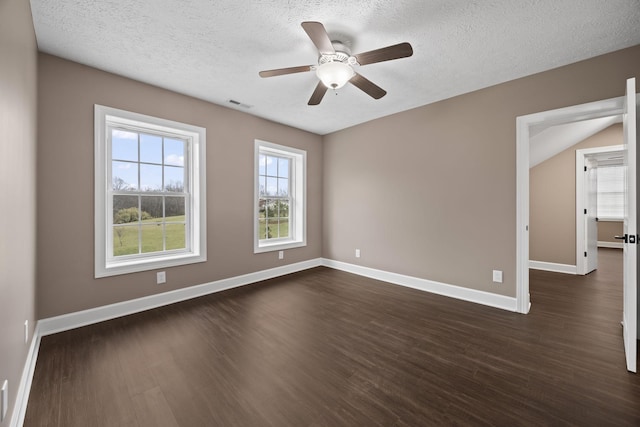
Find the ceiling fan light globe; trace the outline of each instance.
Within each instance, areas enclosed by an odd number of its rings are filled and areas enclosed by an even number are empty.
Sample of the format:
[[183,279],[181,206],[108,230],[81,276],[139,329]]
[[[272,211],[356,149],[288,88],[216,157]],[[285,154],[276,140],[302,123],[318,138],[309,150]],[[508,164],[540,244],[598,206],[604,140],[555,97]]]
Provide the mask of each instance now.
[[326,87],[332,89],[338,89],[344,86],[355,74],[354,70],[347,64],[340,62],[328,62],[318,66],[316,70],[316,74]]

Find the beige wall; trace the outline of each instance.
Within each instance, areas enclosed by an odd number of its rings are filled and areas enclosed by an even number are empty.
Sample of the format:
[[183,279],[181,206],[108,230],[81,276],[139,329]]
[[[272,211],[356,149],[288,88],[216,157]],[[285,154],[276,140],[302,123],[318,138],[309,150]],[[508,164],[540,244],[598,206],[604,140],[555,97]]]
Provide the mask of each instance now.
[[575,174],[576,150],[603,146],[618,145],[623,144],[622,123],[611,126],[532,168],[530,172],[530,259],[536,261],[547,262],[571,265],[576,265],[576,252],[575,187],[576,183]]
[[[250,115],[161,89],[41,53],[39,59],[38,135],[38,281],[37,304],[39,317],[44,318],[226,278],[314,258],[321,257],[322,145],[320,136],[257,118]],[[207,164],[208,262],[167,269],[167,284],[156,285],[154,271],[98,279],[94,279],[93,112],[95,103],[205,127],[207,134]],[[279,261],[276,253],[253,254],[253,165],[254,142],[255,138],[307,150],[308,174],[307,247],[285,251],[285,260]]]
[[9,380],[9,408],[7,416],[0,426],[9,426],[22,371],[25,364],[28,348],[24,341],[24,321],[29,320],[29,336],[31,336],[36,317],[34,307],[36,250],[35,246],[36,188],[35,164],[36,156],[36,78],[37,50],[29,2],[22,0],[0,0],[0,180],[3,184],[2,204],[0,210],[0,384],[5,380]]
[[[516,138],[515,125],[517,116],[624,95],[626,78],[640,75],[640,46],[631,48],[446,100],[373,121],[326,136],[324,149],[323,254],[327,258],[509,296],[516,296]],[[499,285],[492,283],[492,269],[504,270],[504,283]],[[354,248],[361,248],[362,258],[354,258]],[[392,102],[394,96],[390,93],[382,102]]]
[[623,223],[619,221],[598,221],[598,241],[609,242],[621,243],[621,241],[614,238],[617,234],[619,236],[623,234]]

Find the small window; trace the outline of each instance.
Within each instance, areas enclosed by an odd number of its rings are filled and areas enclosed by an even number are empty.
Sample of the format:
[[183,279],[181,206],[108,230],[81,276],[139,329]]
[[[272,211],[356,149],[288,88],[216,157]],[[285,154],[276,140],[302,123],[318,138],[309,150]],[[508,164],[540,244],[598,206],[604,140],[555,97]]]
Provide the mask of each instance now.
[[306,168],[306,151],[291,148],[262,141],[256,140],[255,145],[255,176],[254,211],[255,215],[254,228],[254,253],[306,246],[305,208],[306,204],[305,186]]
[[597,215],[599,220],[623,220],[624,216],[624,166],[619,165],[615,166],[598,166],[597,171]]
[[95,144],[95,197],[96,219],[95,229],[96,257],[95,276],[100,277],[205,261],[206,257],[205,198],[205,129],[193,126],[96,105],[95,110],[96,129]]

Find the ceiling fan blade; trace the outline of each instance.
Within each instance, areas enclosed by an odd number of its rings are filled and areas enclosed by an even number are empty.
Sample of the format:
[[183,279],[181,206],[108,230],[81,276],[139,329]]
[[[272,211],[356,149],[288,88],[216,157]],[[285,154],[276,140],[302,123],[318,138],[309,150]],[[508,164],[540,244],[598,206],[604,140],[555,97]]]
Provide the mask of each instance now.
[[408,42],[398,44],[354,55],[357,61],[360,65],[364,65],[402,58],[413,56],[413,51],[412,47]]
[[292,67],[277,69],[261,71],[259,73],[260,77],[264,77],[263,78],[276,76],[297,73],[311,71],[312,66],[299,66],[295,67]]
[[375,99],[379,99],[386,95],[387,92],[361,75],[357,73],[348,81]]
[[308,102],[308,105],[318,105],[321,101],[323,98],[328,88],[321,82],[323,81],[319,81],[311,97]]
[[310,38],[318,50],[321,55],[330,54],[335,54],[335,50],[327,33],[323,25],[319,22],[310,21],[306,21],[301,24],[303,28]]

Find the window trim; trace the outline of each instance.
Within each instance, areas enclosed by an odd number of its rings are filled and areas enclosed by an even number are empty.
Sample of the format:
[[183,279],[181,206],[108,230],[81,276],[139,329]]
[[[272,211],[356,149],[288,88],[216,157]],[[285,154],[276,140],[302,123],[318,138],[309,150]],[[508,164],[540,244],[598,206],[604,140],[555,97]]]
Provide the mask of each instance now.
[[[261,253],[307,246],[306,235],[307,189],[306,185],[307,151],[256,139],[254,143],[254,176],[253,185],[254,189],[253,230],[254,253]],[[292,159],[290,177],[294,178],[290,182],[293,205],[289,207],[291,237],[274,239],[269,242],[258,239],[259,229],[259,157],[261,152],[286,157]]]
[[[206,134],[205,128],[95,104],[94,109],[94,214],[95,262],[94,277],[98,278],[207,261],[206,232]],[[174,253],[152,253],[133,258],[117,259],[108,256],[108,233],[112,233],[109,220],[111,203],[108,199],[110,182],[108,182],[111,158],[107,132],[108,124],[122,125],[171,134],[189,138],[191,142],[188,147],[187,164],[188,181],[190,185],[190,205],[185,212],[189,217],[189,235],[185,237],[191,244],[186,252]]]

